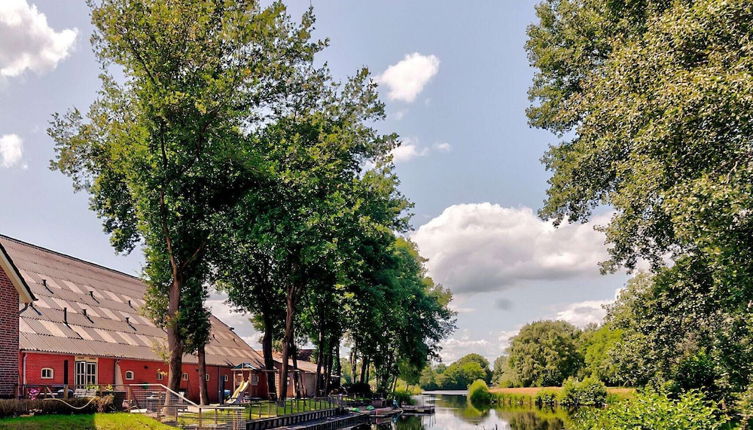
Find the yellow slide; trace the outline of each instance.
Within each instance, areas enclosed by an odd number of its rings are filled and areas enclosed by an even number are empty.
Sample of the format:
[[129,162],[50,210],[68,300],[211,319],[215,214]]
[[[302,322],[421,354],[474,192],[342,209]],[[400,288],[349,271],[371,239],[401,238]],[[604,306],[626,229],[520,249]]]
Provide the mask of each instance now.
[[238,403],[240,395],[246,390],[249,384],[249,380],[248,382],[247,380],[242,382],[233,394],[231,398],[227,401],[231,404]]

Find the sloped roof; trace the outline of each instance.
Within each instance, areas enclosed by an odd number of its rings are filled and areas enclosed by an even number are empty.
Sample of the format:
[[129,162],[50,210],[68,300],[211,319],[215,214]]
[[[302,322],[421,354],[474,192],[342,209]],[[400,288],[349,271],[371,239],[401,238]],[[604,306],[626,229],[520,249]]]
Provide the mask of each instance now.
[[[139,308],[144,305],[145,284],[138,278],[101,266],[4,236],[0,235],[0,244],[37,300],[19,316],[19,338],[21,350],[43,352],[163,361],[156,350],[166,345],[167,337],[165,332],[139,313]],[[247,361],[263,367],[263,358],[221,321],[212,316],[212,335],[205,349],[207,364],[233,366]],[[197,363],[197,357],[185,354],[184,363]],[[64,308],[66,308],[68,325],[64,323]]]

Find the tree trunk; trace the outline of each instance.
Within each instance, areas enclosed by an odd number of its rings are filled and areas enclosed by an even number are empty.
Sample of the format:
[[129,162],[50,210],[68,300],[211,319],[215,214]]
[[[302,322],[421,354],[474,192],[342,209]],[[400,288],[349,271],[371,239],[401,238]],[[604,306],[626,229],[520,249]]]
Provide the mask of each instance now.
[[332,351],[333,347],[332,345],[328,345],[327,357],[325,375],[326,375],[325,386],[325,393],[327,394],[330,392],[331,386],[332,359]]
[[317,359],[316,382],[315,384],[316,388],[316,396],[319,395],[322,388],[322,382],[321,377],[323,354],[323,331],[321,328],[318,335],[318,346],[317,344],[318,350]]
[[301,388],[302,389],[301,385],[300,372],[298,372],[298,362],[297,358],[298,352],[296,345],[292,344],[290,349],[292,357],[294,373],[293,375],[295,394],[296,398],[302,398]]
[[294,323],[295,297],[296,289],[294,285],[287,286],[286,308],[285,331],[283,343],[281,370],[279,378],[280,390],[280,399],[284,401],[287,397],[288,379],[289,362],[290,346],[292,342],[294,333]]
[[363,356],[362,359],[361,368],[361,372],[360,383],[369,382],[367,381],[369,380],[365,379],[367,375],[367,367],[368,365],[366,356]]
[[267,385],[268,394],[271,393],[276,397],[275,374],[274,369],[275,371],[273,352],[273,325],[272,318],[268,311],[263,314],[264,332],[262,342],[264,363],[266,371]]
[[340,338],[338,337],[335,344],[335,358],[336,370],[335,374],[338,376],[337,381],[335,388],[340,388],[341,385],[342,369],[340,358]]
[[178,314],[180,303],[180,297],[182,286],[182,278],[173,264],[173,279],[168,294],[168,322],[167,326],[168,350],[169,357],[168,362],[169,373],[168,380],[168,388],[176,392],[179,392],[182,373],[182,357],[184,349],[183,340],[180,334],[180,329],[176,319]]
[[206,377],[207,375],[206,368],[205,345],[200,345],[197,352],[198,358],[199,386],[200,405],[208,405],[209,403],[207,383]]
[[358,380],[357,357],[357,351],[355,343],[351,353],[350,361],[352,377],[351,384],[355,384]]

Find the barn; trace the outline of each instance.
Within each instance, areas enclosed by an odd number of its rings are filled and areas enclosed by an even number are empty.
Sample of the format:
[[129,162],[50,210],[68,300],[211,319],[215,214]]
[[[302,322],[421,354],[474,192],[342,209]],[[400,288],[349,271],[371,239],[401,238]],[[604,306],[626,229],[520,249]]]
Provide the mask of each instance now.
[[[140,279],[111,269],[8,237],[0,235],[0,322],[4,328],[0,335],[0,396],[9,397],[26,394],[33,387],[83,387],[92,385],[167,384],[167,367],[160,351],[165,351],[166,333],[139,313],[146,288]],[[218,402],[223,390],[234,390],[233,368],[242,365],[251,370],[246,376],[250,381],[247,395],[257,397],[268,397],[262,356],[246,343],[229,327],[213,316],[210,343],[206,346],[207,382],[210,402]],[[180,387],[193,400],[198,399],[199,383],[197,356],[184,355]]]

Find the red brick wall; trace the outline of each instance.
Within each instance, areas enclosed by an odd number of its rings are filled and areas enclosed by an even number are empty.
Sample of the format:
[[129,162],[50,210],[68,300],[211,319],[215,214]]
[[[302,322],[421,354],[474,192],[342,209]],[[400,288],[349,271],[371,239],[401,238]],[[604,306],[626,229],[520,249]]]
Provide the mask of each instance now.
[[0,397],[11,397],[15,395],[16,391],[16,385],[19,379],[17,363],[19,346],[19,333],[18,329],[19,323],[18,311],[19,307],[19,297],[17,292],[7,275],[0,268],[0,327],[3,327],[0,331]]
[[[72,386],[75,382],[74,370],[75,356],[27,352],[26,357],[26,383],[30,385],[62,385],[65,365],[65,360],[68,360],[69,382]],[[119,359],[122,380],[124,384],[167,384],[167,365],[161,362]],[[207,383],[210,403],[215,403],[219,402],[219,395],[220,381],[225,374],[229,378],[224,384],[225,389],[233,391],[232,370],[228,367],[206,366],[209,379]],[[198,403],[199,398],[198,373],[198,366],[191,364],[183,364],[183,373],[188,373],[188,381],[181,380],[181,388],[186,391],[188,398]],[[115,384],[115,358],[98,358],[98,381],[100,385]],[[259,385],[251,387],[249,391],[250,395],[262,397],[266,395],[266,382],[262,374],[259,374]],[[53,368],[53,379],[41,379],[41,368]],[[125,371],[132,371],[134,375],[134,380],[125,380]],[[19,358],[19,372],[23,371],[23,352]],[[164,378],[160,381],[157,375],[159,371],[165,372]]]
[[[31,385],[60,385],[64,384],[64,373],[65,361],[68,360],[68,384],[74,384],[74,364],[75,358],[74,356],[50,354],[26,353],[26,384]],[[41,379],[41,371],[44,367],[53,369],[53,379]],[[20,367],[23,373],[23,353],[22,351]]]

